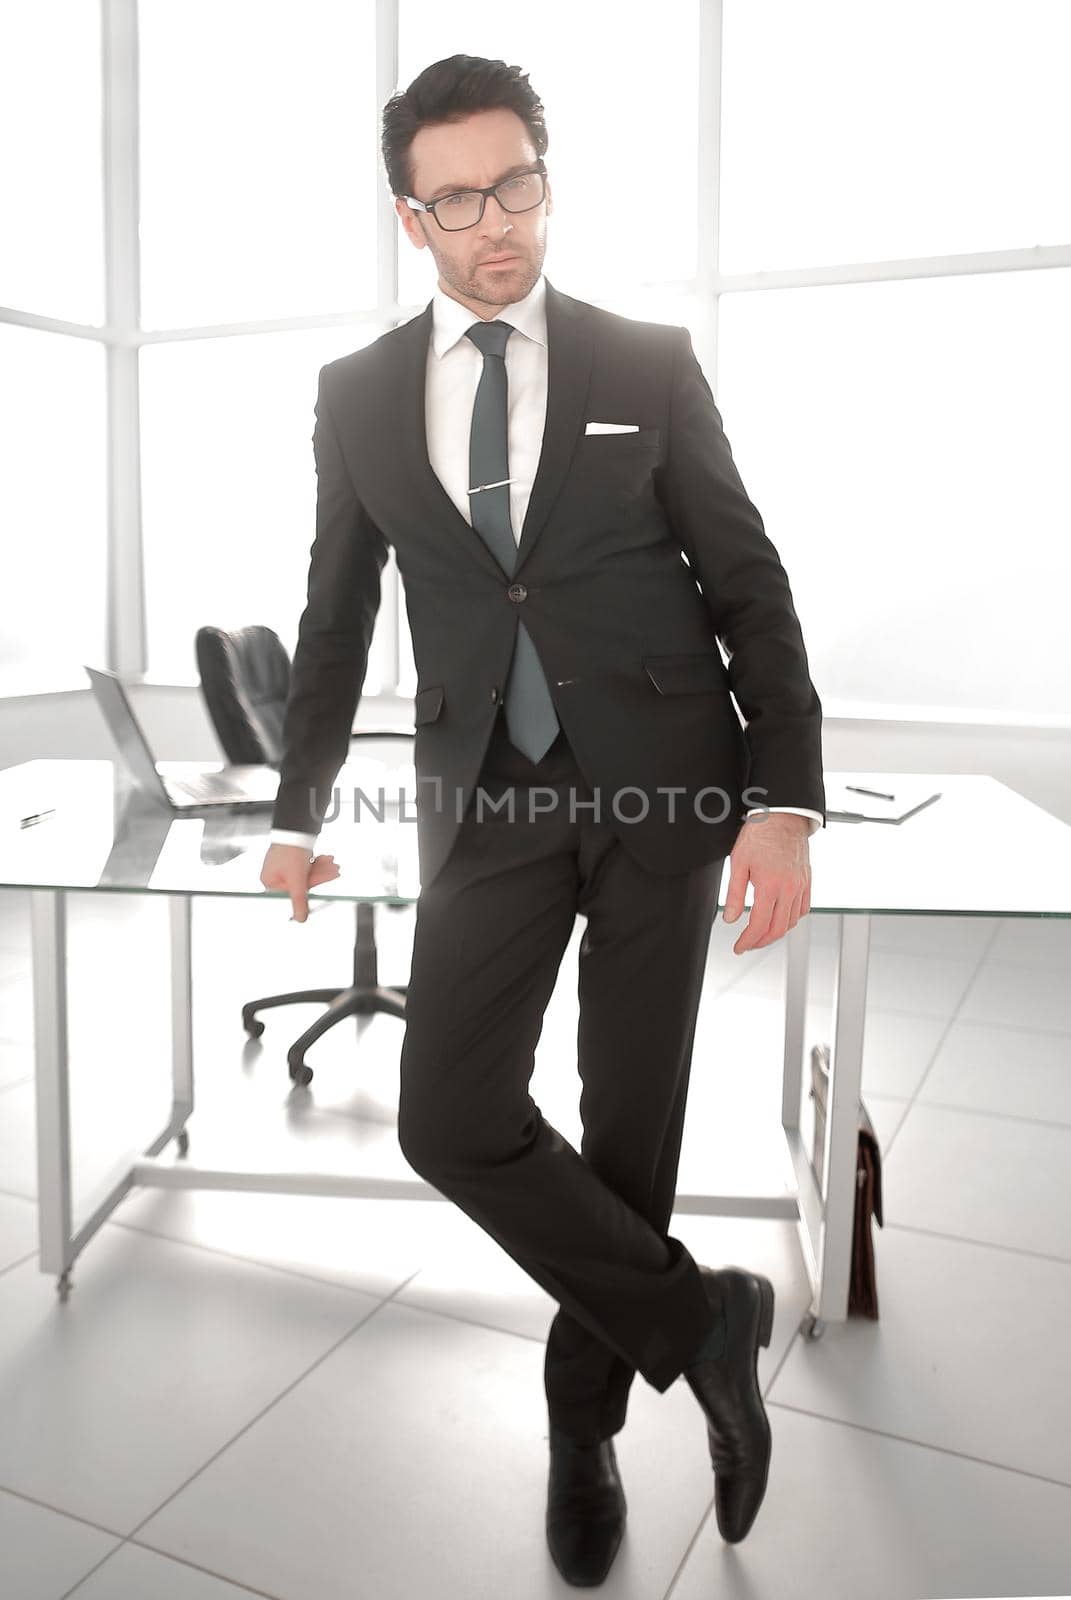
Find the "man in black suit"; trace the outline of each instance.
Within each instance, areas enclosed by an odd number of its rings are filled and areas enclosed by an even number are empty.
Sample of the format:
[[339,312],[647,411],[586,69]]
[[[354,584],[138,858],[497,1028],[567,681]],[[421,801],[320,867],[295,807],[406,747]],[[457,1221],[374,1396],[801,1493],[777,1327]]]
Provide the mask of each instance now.
[[[551,1454],[546,1533],[557,1566],[572,1583],[597,1584],[610,1567],[624,1528],[625,1504],[613,1446],[636,1370],[660,1392],[683,1373],[706,1417],[720,1531],[733,1542],[746,1536],[766,1490],[771,1436],[757,1380],[758,1346],[769,1343],[774,1289],[761,1273],[701,1267],[667,1230],[673,1207],[697,1010],[725,860],[731,863],[725,920],[739,916],[750,880],[754,905],[735,952],[769,946],[809,912],[808,833],[824,823],[820,710],[786,574],[736,471],[717,408],[684,328],[625,319],[563,294],[542,275],[551,194],[543,107],[517,67],[458,55],[430,66],[383,110],[383,155],[397,213],[412,244],[431,251],[439,272],[434,298],[419,316],[321,370],[313,440],[318,478],[316,532],[284,726],[285,754],[262,882],[288,891],[303,921],[308,889],[339,874],[333,856],[311,856],[347,748],[380,599],[380,574],[393,545],[404,585],[417,674],[415,755],[420,882],[402,1058],[398,1140],[411,1165],[478,1222],[558,1303],[544,1360]],[[544,1012],[579,911],[587,922],[579,957],[582,1152],[549,1125],[527,1091]]]

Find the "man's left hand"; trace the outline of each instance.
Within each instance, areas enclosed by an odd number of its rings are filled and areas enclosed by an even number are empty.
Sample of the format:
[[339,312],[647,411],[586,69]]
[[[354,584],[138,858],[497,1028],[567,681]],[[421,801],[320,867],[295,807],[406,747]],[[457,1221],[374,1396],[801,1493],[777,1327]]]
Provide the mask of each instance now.
[[810,819],[793,813],[763,813],[743,824],[730,856],[730,877],[723,920],[733,922],[743,911],[748,880],[753,884],[753,903],[747,925],[732,948],[736,954],[764,947],[785,936],[810,909],[811,870],[809,860]]

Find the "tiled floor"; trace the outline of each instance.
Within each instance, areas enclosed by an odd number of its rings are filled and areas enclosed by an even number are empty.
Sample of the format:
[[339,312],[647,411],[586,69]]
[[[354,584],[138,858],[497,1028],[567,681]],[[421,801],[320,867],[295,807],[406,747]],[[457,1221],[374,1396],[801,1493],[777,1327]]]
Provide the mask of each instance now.
[[[76,1262],[66,1304],[38,1265],[28,898],[0,893],[0,1594],[9,1600],[235,1600],[250,1594],[293,1600],[501,1600],[566,1595],[543,1539],[547,1451],[541,1362],[554,1302],[464,1215],[444,1201],[382,1201],[157,1189],[133,1191]],[[774,1337],[760,1368],[775,1440],[768,1494],[748,1540],[730,1547],[717,1534],[703,1418],[683,1380],[662,1395],[637,1378],[617,1449],[630,1510],[625,1540],[602,1592],[635,1600],[840,1600],[1067,1594],[1071,1573],[1071,924],[921,917],[874,919],[863,1092],[883,1149],[886,1227],[876,1232],[881,1321],[851,1320],[810,1344],[797,1331],[809,1294],[792,1225],[676,1214],[671,1229],[701,1262],[743,1262],[767,1272],[778,1290]],[[197,1103],[189,1155],[199,1163],[409,1174],[394,1129],[402,1023],[380,1016],[343,1026],[313,1048],[313,1084],[292,1090],[284,1050],[314,1010],[275,1014],[259,1043],[240,1030],[241,1000],[304,983],[345,982],[353,914],[342,904],[290,925],[286,905],[214,900],[194,904]],[[122,1151],[148,1142],[168,1105],[164,901],[84,895],[72,899],[71,1029],[76,1218],[115,1170]],[[697,1037],[680,1190],[776,1184],[785,1167],[779,1128],[782,944],[738,959],[730,950],[740,930],[716,923]],[[540,1040],[532,1091],[547,1119],[579,1143],[575,1062],[577,925]],[[828,1038],[833,920],[815,915],[809,1041]],[[412,911],[380,914],[381,976],[405,979]]]

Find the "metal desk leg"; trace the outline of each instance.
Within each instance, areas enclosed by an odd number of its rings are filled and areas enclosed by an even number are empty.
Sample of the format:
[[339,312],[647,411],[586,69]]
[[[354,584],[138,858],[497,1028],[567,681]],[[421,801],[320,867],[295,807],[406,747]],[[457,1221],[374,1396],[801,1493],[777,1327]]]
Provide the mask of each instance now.
[[[807,999],[811,940],[810,915],[800,919],[786,937],[786,974],[782,1108],[782,1125],[795,1175],[796,1217],[800,1250],[814,1300],[820,1283],[820,1256],[823,1210],[822,1196],[809,1153],[803,1143],[800,1127],[801,1104],[805,1065]],[[804,1332],[809,1331],[814,1319],[809,1311],[800,1325]]]
[[861,1088],[870,928],[870,914],[839,915],[825,1145],[821,1189],[824,1200],[819,1250],[817,1291],[813,1305],[813,1321],[803,1329],[809,1337],[818,1337],[825,1322],[847,1319],[858,1158],[858,1125]]
[[194,1107],[192,1020],[192,983],[191,896],[177,894],[169,897],[172,1021],[172,1067],[173,1101],[171,1123],[161,1138],[158,1148],[166,1142],[173,1129],[177,1129],[177,1147],[180,1157],[188,1152],[188,1134],[184,1125]]
[[[76,1234],[73,1225],[67,990],[67,893],[62,889],[31,889],[31,913],[35,1032],[35,1057],[40,1271],[58,1273],[57,1288],[61,1301],[67,1300],[71,1286],[70,1268],[82,1249],[134,1185],[135,1159],[117,1165],[115,1179]],[[143,1154],[154,1157],[170,1139],[177,1138],[182,1155],[188,1143],[184,1125],[193,1108],[191,943],[190,895],[169,896],[172,1019],[172,1109],[168,1123]]]
[[58,1287],[61,1299],[66,1299],[69,1288],[69,1269],[76,1253],[72,1238],[72,1203],[66,964],[67,898],[64,889],[34,889],[30,891],[35,1042],[36,1118],[40,1270],[59,1273]]
[[807,993],[809,972],[811,933],[810,914],[798,921],[786,939],[786,994],[782,1124],[787,1129],[799,1129],[804,1061]]
[[194,1108],[192,1020],[192,968],[191,915],[192,895],[177,893],[168,896],[171,987],[172,1069],[172,1106],[168,1123],[142,1153],[148,1157],[155,1157],[171,1139],[176,1139],[179,1156],[186,1156],[189,1141],[185,1125]]

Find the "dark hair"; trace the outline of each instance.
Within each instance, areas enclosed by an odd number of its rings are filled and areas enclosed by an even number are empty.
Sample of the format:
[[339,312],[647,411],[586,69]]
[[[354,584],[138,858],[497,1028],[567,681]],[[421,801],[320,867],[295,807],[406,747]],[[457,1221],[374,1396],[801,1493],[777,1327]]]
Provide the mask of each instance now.
[[394,196],[413,194],[410,149],[416,133],[424,126],[457,121],[482,110],[501,108],[513,110],[525,123],[538,157],[543,157],[549,144],[542,103],[528,82],[528,74],[500,60],[457,54],[429,65],[403,90],[392,96],[383,109],[381,147],[388,182]]

